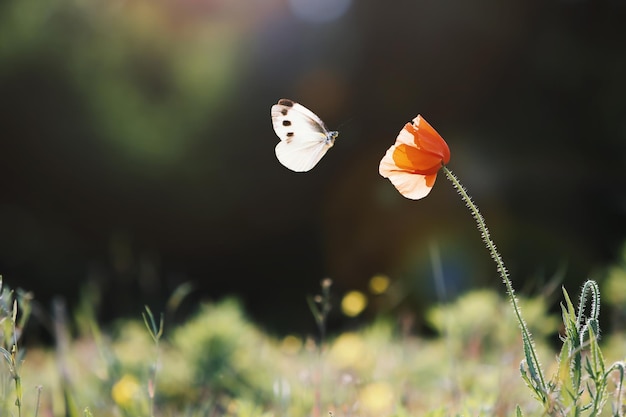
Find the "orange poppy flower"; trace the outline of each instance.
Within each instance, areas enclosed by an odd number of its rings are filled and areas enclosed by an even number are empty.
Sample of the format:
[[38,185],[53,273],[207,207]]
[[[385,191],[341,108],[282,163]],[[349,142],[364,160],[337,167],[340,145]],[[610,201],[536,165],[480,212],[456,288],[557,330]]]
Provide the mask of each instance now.
[[437,133],[431,125],[418,115],[411,123],[407,123],[398,136],[395,143],[386,153],[380,163],[379,172],[383,177],[388,178],[401,194],[405,197],[416,200],[425,197],[433,187],[438,172],[441,167],[450,161],[450,150],[443,138]]

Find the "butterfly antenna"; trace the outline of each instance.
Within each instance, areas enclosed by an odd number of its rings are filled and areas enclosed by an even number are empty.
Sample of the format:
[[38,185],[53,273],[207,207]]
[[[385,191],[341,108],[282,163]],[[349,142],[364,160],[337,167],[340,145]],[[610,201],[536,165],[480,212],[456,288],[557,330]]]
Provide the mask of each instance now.
[[343,129],[343,127],[348,126],[346,125],[351,124],[354,119],[354,117],[350,117],[350,118],[341,123],[340,124],[337,129],[339,131]]

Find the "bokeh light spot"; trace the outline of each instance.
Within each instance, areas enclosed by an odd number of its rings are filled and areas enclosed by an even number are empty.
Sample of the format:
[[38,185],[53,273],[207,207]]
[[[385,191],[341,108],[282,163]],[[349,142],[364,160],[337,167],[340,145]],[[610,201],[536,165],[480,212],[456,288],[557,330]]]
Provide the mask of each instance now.
[[334,20],[342,16],[348,9],[351,3],[351,0],[317,0],[313,1],[309,0],[290,0],[289,2],[293,14],[303,20],[316,23],[322,23]]
[[298,353],[302,348],[303,344],[302,340],[298,337],[294,335],[287,335],[282,341],[280,347],[281,351],[289,355],[294,355]]
[[363,340],[358,334],[348,332],[339,336],[331,347],[329,356],[334,365],[340,368],[358,368],[367,362],[367,358],[366,347]]
[[137,380],[134,376],[126,374],[116,383],[112,387],[111,395],[114,401],[120,406],[125,408],[131,405],[135,397],[139,394],[140,388],[139,382]]
[[359,398],[361,405],[365,411],[373,415],[387,414],[393,405],[394,396],[392,388],[388,383],[382,382],[374,382],[376,383],[371,383],[365,386],[360,393]]
[[372,294],[378,295],[383,294],[387,291],[390,283],[389,277],[385,275],[375,275],[370,279],[369,284],[369,288]]
[[355,317],[363,311],[367,305],[367,298],[362,292],[358,291],[350,291],[343,297],[341,305],[342,312],[346,315],[350,317]]

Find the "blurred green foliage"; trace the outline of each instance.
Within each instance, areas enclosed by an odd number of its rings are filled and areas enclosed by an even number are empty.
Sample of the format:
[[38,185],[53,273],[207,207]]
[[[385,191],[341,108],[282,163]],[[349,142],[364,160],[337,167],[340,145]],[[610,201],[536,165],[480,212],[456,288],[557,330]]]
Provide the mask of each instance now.
[[[189,396],[189,389],[196,393],[195,400],[218,397],[225,394],[231,397],[238,396],[263,404],[268,402],[272,396],[273,371],[276,358],[267,338],[242,315],[241,306],[233,300],[227,300],[215,305],[204,305],[194,319],[174,331],[171,338],[171,349],[175,351],[189,364],[187,369],[191,374],[181,379],[189,381],[190,385],[181,390],[182,386],[173,384],[163,388],[178,391],[179,395]],[[174,369],[167,367],[171,372],[180,373],[181,368]],[[171,378],[165,376],[165,381]]]
[[[293,335],[280,341],[266,334],[246,319],[238,302],[233,299],[214,304],[205,304],[185,323],[166,332],[157,351],[153,340],[141,321],[119,321],[112,329],[74,338],[65,349],[57,345],[54,351],[43,348],[32,349],[23,364],[24,410],[32,416],[36,393],[35,384],[43,387],[39,413],[71,414],[87,406],[92,414],[105,417],[147,415],[151,368],[157,371],[158,384],[155,394],[155,416],[176,415],[200,416],[211,415],[239,416],[326,415],[329,410],[336,416],[355,414],[363,416],[457,415],[462,414],[511,415],[519,403],[525,415],[539,415],[540,411],[530,397],[519,375],[519,361],[523,356],[518,328],[508,303],[494,293],[485,290],[470,293],[447,305],[433,307],[427,314],[429,321],[442,335],[427,340],[401,331],[400,323],[381,318],[360,330],[333,335],[320,352],[311,339]],[[552,363],[555,353],[548,347],[555,330],[555,317],[547,312],[544,301],[538,299],[521,299],[521,305],[534,335],[543,362]],[[5,411],[11,404],[11,389],[6,387],[3,403]],[[549,375],[559,367],[549,366]]]
[[[218,115],[217,109],[231,89],[236,78],[242,33],[227,25],[208,22],[178,21],[187,18],[182,14],[176,15],[176,3],[163,3],[157,6],[152,2],[140,0],[131,3],[63,0],[46,3],[37,0],[11,1],[0,6],[0,77],[19,80],[21,71],[41,71],[40,76],[47,83],[65,85],[66,91],[54,99],[65,99],[64,94],[76,94],[75,118],[71,123],[88,126],[110,152],[120,152],[122,160],[166,166],[178,163],[194,149],[194,142],[205,136]],[[23,85],[23,99],[31,102],[48,99],[37,85]],[[72,101],[58,105],[72,106]],[[71,120],[58,120],[68,124]]]
[[604,294],[603,300],[616,309],[623,315],[626,314],[626,245],[623,245],[620,255],[616,262],[607,268],[606,276],[603,283],[602,293]]
[[[460,296],[455,302],[449,305],[437,305],[430,309],[426,316],[427,321],[443,336],[455,342],[454,350],[457,354],[482,355],[509,349],[518,344],[518,328],[510,324],[516,320],[514,314],[508,301],[500,299],[497,293],[489,290],[476,290]],[[544,341],[550,336],[554,336],[558,330],[559,322],[557,317],[550,314],[546,299],[538,297],[531,299],[517,297],[529,330],[539,341]]]

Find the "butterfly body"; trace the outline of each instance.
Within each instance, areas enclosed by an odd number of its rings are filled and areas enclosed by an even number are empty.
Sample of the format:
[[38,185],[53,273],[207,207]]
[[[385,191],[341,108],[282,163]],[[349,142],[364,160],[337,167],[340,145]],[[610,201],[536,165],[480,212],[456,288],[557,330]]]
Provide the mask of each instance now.
[[305,172],[311,170],[334,144],[334,142],[338,135],[338,131],[330,131],[319,117],[307,108],[289,99],[280,99],[271,109],[272,124],[277,136],[282,140],[276,145],[275,152],[278,159],[285,167],[297,172]]

